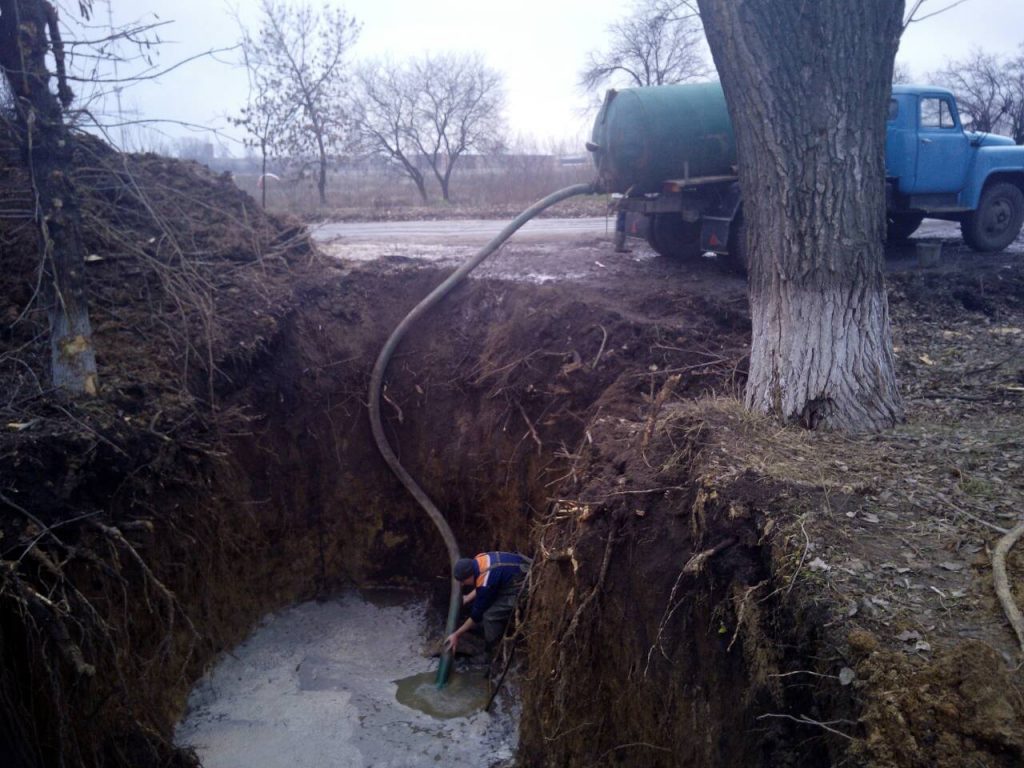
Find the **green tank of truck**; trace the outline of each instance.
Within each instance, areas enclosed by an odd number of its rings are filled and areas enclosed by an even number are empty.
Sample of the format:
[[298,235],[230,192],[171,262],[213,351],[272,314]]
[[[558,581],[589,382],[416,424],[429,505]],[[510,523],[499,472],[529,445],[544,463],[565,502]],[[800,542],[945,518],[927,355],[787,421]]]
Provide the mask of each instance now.
[[639,194],[660,192],[666,179],[735,174],[735,141],[722,89],[718,83],[702,83],[609,91],[595,121],[590,148],[597,166],[600,184],[605,192]]

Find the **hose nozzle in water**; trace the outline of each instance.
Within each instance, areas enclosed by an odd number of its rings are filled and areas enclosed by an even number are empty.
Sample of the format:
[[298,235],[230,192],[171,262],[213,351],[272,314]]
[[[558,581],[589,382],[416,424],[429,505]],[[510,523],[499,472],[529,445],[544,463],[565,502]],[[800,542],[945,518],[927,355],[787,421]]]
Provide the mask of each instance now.
[[[369,386],[369,411],[373,436],[383,458],[405,487],[427,513],[444,540],[452,569],[460,555],[454,536],[444,517],[428,496],[401,464],[384,435],[380,411],[380,394],[385,371],[394,352],[403,337],[418,319],[439,302],[475,268],[502,245],[505,241],[528,221],[550,206],[574,196],[595,193],[595,183],[574,185],[557,191],[537,202],[518,216],[471,258],[466,261],[409,312],[392,333],[382,348],[374,367]],[[453,577],[445,637],[454,633],[461,604],[460,585]],[[436,683],[439,689],[448,683],[453,654],[447,647],[441,654]]]

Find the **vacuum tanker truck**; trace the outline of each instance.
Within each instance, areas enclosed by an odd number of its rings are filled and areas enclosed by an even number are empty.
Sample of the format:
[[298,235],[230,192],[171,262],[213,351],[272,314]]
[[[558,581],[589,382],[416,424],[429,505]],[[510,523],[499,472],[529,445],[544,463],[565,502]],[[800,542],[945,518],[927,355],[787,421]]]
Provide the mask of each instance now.
[[[628,235],[644,237],[658,253],[668,256],[688,256],[711,252],[727,256],[739,267],[746,267],[742,193],[738,180],[735,139],[720,83],[699,83],[608,91],[596,119],[588,149],[593,155],[602,191],[621,194],[618,206]],[[900,85],[893,87],[887,121],[886,154],[888,237],[892,240],[909,238],[925,217],[959,221],[965,243],[979,252],[1001,251],[1017,238],[1024,222],[1024,148],[1006,137],[964,130],[953,94],[943,88]]]

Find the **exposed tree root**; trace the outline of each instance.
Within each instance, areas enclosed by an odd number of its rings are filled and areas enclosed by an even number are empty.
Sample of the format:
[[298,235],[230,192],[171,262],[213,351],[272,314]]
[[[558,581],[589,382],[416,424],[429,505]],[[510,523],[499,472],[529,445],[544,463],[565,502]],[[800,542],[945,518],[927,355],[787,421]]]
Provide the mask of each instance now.
[[709,560],[720,552],[736,543],[736,538],[727,538],[720,542],[712,548],[705,550],[694,555],[687,561],[681,572],[685,574],[697,575],[703,570]]
[[646,454],[646,451],[654,432],[658,416],[665,403],[672,395],[681,378],[681,374],[674,374],[666,380],[653,400],[651,410],[648,416],[643,433],[640,445],[640,450],[642,454]]

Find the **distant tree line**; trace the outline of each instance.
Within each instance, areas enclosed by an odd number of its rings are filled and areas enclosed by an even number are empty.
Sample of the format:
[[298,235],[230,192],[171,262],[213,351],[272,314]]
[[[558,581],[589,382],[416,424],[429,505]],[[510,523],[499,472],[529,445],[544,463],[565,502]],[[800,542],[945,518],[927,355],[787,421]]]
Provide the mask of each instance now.
[[428,178],[433,177],[445,202],[451,199],[452,175],[460,159],[468,153],[498,152],[504,145],[504,96],[502,75],[486,65],[481,54],[430,54],[406,60],[373,62],[354,67],[348,59],[361,26],[342,9],[326,6],[320,11],[306,1],[260,0],[260,21],[257,30],[242,29],[241,49],[250,80],[249,99],[233,121],[247,132],[246,144],[260,152],[265,173],[268,157],[315,162],[320,205],[326,205],[326,175],[332,158],[340,154],[382,158],[413,182],[423,202],[429,201]]

